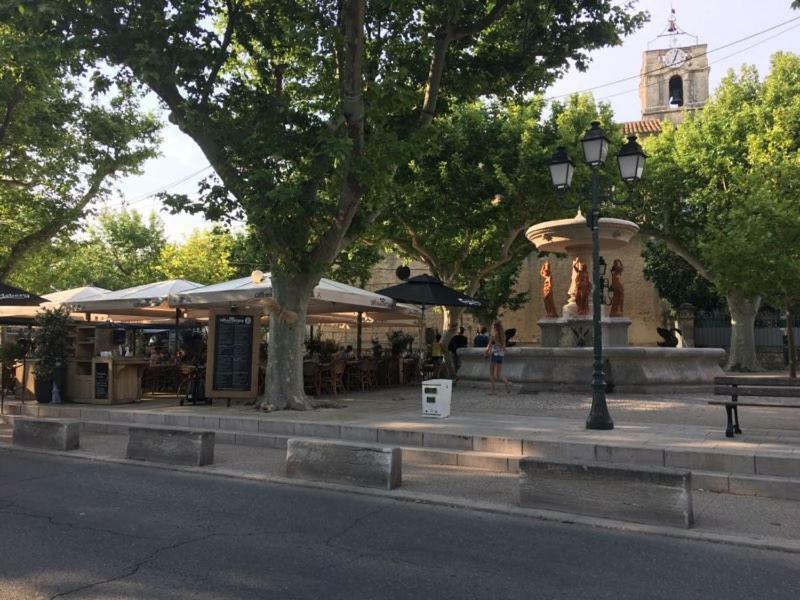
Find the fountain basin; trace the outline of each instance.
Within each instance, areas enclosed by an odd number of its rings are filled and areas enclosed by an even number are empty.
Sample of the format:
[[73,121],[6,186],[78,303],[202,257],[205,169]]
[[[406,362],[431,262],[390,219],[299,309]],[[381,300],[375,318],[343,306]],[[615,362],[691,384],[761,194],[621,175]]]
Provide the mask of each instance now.
[[[714,377],[725,375],[720,365],[725,358],[725,350],[716,348],[684,348],[630,347],[604,348],[603,355],[607,382],[613,385],[614,391],[625,393],[701,392],[712,391]],[[590,347],[570,348],[558,347],[507,347],[502,372],[511,382],[522,385],[523,391],[574,391],[589,392],[591,388],[593,351]],[[489,362],[482,349],[466,348],[460,350],[461,366],[458,373],[459,381],[489,383]]]
[[[566,253],[572,255],[580,255],[591,251],[592,240],[590,230],[583,215],[579,212],[574,218],[548,221],[539,223],[527,229],[526,234],[527,239],[541,252]],[[626,220],[610,218],[600,218],[598,231],[600,250],[611,250],[620,248],[628,244],[640,229],[635,223]]]

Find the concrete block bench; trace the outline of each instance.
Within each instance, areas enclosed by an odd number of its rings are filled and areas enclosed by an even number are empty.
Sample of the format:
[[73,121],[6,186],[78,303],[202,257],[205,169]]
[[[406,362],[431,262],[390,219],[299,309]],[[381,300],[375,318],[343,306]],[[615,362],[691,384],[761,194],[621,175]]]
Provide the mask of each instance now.
[[12,440],[14,445],[43,449],[67,451],[79,449],[79,432],[80,424],[78,420],[45,419],[26,417],[14,417]]
[[286,471],[289,477],[319,480],[328,482],[389,489],[399,487],[401,483],[402,461],[402,450],[397,447],[322,439],[303,439],[294,438],[287,440]]
[[690,471],[683,470],[633,465],[619,465],[583,464],[572,461],[561,461],[525,457],[519,460],[520,478],[520,505],[524,507],[552,510],[627,521],[687,528],[691,527],[693,520]]
[[129,428],[129,434],[126,452],[126,458],[130,459],[186,466],[201,466],[212,464],[214,460],[214,453],[215,435],[213,431],[201,431],[178,428],[154,427],[141,427],[135,426]]

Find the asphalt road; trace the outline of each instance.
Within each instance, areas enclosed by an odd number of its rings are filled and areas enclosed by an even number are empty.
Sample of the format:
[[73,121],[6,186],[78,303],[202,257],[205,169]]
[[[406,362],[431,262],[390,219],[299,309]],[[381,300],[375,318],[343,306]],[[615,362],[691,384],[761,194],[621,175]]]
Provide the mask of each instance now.
[[0,599],[30,599],[35,598],[264,599],[456,598],[683,599],[797,599],[800,588],[800,555],[601,530],[577,525],[551,523],[353,495],[89,461],[0,451]]

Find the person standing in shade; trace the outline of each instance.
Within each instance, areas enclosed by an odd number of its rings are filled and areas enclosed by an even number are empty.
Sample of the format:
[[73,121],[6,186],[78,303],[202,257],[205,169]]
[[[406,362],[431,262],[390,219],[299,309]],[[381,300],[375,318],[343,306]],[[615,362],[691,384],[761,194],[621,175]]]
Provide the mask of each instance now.
[[444,363],[444,347],[441,341],[442,335],[437,333],[434,340],[431,345],[430,354],[431,362],[433,365],[433,370],[432,377],[437,378],[440,376],[441,370]]
[[452,337],[448,345],[448,351],[452,354],[454,367],[457,372],[460,367],[460,358],[458,354],[458,349],[468,347],[468,341],[464,333],[464,327],[460,327],[458,333]]
[[495,383],[496,379],[500,379],[504,382],[507,394],[511,392],[511,385],[507,378],[502,374],[502,366],[504,359],[506,348],[506,337],[501,321],[495,321],[492,326],[492,332],[490,341],[485,351],[485,356],[490,359],[490,374],[491,388],[490,395],[495,395]]
[[482,326],[479,330],[479,333],[475,337],[473,341],[473,346],[476,348],[486,348],[489,343],[489,337],[487,334],[487,328]]

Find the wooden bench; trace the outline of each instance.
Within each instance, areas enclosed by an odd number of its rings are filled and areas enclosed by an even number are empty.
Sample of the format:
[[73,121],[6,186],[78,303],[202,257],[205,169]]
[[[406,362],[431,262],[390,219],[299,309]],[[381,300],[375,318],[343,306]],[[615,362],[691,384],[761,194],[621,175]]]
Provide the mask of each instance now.
[[745,377],[727,376],[715,378],[714,395],[731,396],[730,401],[709,401],[708,404],[724,406],[727,414],[727,420],[726,437],[731,437],[742,432],[739,424],[738,407],[748,407],[800,409],[800,404],[760,402],[738,402],[738,396],[788,398],[800,398],[800,379],[769,377]]

